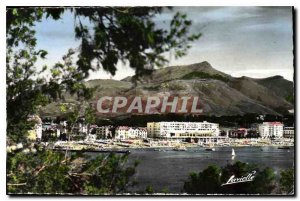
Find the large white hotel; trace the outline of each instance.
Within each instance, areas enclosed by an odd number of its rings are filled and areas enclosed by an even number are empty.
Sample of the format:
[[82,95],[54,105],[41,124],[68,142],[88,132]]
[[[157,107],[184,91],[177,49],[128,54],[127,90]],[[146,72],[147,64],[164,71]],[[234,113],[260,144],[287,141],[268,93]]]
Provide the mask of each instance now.
[[148,122],[147,125],[148,137],[156,137],[177,138],[186,138],[191,137],[193,138],[210,136],[208,137],[215,137],[219,136],[219,124],[214,123],[210,123],[205,121],[203,122]]
[[263,124],[260,124],[259,127],[259,132],[261,137],[264,138],[272,138],[270,137],[278,138],[282,138],[283,136],[283,124],[280,122],[263,122]]

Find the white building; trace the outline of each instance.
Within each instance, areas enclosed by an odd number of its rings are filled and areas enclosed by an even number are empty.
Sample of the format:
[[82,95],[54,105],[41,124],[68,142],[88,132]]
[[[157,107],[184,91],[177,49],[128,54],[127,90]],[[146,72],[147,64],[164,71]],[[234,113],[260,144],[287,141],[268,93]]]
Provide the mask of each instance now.
[[129,127],[127,126],[120,126],[116,128],[115,133],[115,138],[118,139],[127,139],[128,137],[128,133]]
[[263,124],[260,124],[259,127],[259,131],[260,137],[265,138],[272,138],[270,137],[278,138],[282,138],[283,136],[283,124],[280,122],[263,122]]
[[129,138],[143,138],[141,139],[147,138],[147,128],[141,127],[130,127],[128,133],[129,131]]
[[283,132],[283,137],[288,138],[294,138],[294,127],[284,127]]
[[147,129],[143,127],[132,127],[124,126],[120,126],[116,128],[115,133],[115,138],[118,139],[130,139],[143,138],[147,138]]
[[208,136],[219,136],[219,124],[207,122],[205,121],[203,122],[148,122],[147,124],[147,128],[149,136],[150,137],[158,137],[177,138],[186,138],[190,137],[194,138]]

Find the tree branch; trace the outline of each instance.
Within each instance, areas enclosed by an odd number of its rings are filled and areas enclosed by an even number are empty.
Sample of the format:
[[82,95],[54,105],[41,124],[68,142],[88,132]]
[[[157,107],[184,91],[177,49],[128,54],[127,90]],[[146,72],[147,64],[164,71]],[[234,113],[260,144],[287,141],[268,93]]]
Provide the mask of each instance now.
[[27,185],[26,181],[25,183],[21,183],[13,184],[9,183],[6,185],[11,186],[22,186]]

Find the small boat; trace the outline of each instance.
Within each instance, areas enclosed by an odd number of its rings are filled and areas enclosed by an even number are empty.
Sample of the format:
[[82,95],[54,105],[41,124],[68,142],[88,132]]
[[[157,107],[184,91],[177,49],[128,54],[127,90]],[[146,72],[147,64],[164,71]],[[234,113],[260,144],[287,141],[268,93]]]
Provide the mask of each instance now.
[[290,147],[286,146],[282,146],[278,147],[278,149],[290,149]]
[[204,150],[209,151],[215,151],[215,148],[207,148]]

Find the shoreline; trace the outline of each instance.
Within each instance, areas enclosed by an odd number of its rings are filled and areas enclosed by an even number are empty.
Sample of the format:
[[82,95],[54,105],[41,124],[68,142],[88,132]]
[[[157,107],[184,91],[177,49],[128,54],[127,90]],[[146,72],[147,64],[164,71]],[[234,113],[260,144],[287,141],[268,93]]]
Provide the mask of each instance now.
[[188,149],[198,148],[201,149],[207,149],[227,147],[231,148],[248,147],[276,147],[279,149],[289,149],[294,146],[294,141],[291,139],[283,139],[280,141],[276,140],[264,139],[227,139],[226,141],[218,142],[186,142],[175,141],[161,140],[149,140],[146,142],[140,139],[134,139],[125,141],[115,140],[106,140],[84,141],[59,141],[51,143],[43,143],[45,148],[54,150],[69,151],[80,151],[103,152],[119,152],[124,153],[128,150],[140,150],[140,149],[152,151],[153,150],[164,150],[185,151]]
[[[155,146],[151,147],[147,146],[142,146],[144,147],[110,147],[96,148],[92,149],[87,148],[75,149],[77,148],[72,149],[66,148],[48,148],[48,149],[56,151],[65,151],[84,152],[93,152],[112,153],[110,152],[117,153],[129,153],[131,149],[132,150],[138,150],[142,149],[143,150],[156,151],[160,151],[160,149],[167,150],[171,150],[178,151],[173,149],[176,147],[168,146]],[[235,146],[229,145],[231,146],[214,146],[214,148],[221,148],[226,147],[230,148],[249,147],[257,148],[261,147],[272,147],[280,149],[289,149],[294,147],[294,145],[255,145],[251,146],[247,145],[241,145]],[[207,148],[211,148],[213,147],[195,146],[186,146],[187,149],[194,148],[199,148],[204,150]]]

